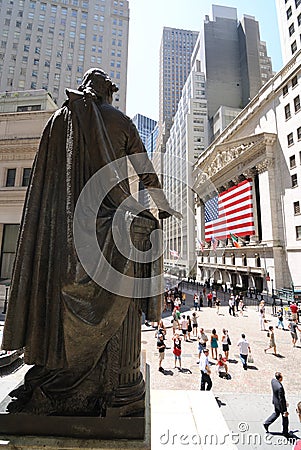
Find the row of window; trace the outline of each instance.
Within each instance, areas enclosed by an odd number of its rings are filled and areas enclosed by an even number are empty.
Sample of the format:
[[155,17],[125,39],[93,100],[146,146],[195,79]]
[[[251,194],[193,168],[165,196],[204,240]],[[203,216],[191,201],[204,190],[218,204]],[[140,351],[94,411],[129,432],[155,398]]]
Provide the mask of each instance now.
[[[297,156],[293,155],[292,156],[291,155],[289,159],[290,165],[290,169],[294,169],[296,166],[296,157]],[[301,150],[299,153],[300,163],[301,165]],[[301,129],[301,127],[298,128]]]
[[[16,173],[17,169],[15,168],[10,168],[9,170],[8,168],[6,174],[5,187],[13,187],[15,186],[16,178]],[[22,177],[22,181],[21,186],[25,187],[28,186],[30,177],[31,169],[32,168],[24,168],[23,170]]]
[[[287,9],[286,13],[287,19],[288,21],[292,15],[292,7],[291,6]],[[300,6],[301,2],[301,0],[295,0],[295,5],[296,9]]]
[[[290,103],[289,103],[284,107],[285,119],[287,120],[291,118],[291,110]],[[293,103],[294,101],[294,108],[296,114],[300,109],[300,96],[298,95],[294,98]]]
[[[287,135],[287,140],[288,146],[290,146],[294,144],[294,136],[293,132],[292,132]],[[301,127],[298,127],[297,130],[297,137],[298,141],[301,140]]]
[[[291,83],[293,89],[297,84],[298,86],[298,76],[296,75],[292,78]],[[283,96],[286,96],[288,93],[288,89],[289,87],[287,83],[283,88]]]

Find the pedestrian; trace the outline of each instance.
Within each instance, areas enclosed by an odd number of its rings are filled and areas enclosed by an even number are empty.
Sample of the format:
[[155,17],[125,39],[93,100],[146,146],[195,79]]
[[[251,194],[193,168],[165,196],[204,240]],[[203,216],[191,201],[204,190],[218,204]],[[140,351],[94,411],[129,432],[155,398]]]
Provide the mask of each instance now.
[[240,298],[238,307],[239,313],[242,317],[243,316],[243,312],[244,304],[242,298],[241,300]]
[[[211,351],[212,357],[213,359],[217,359],[217,355],[218,341],[218,336],[216,332],[216,329],[212,329],[211,339],[210,343],[211,347]],[[215,358],[214,356],[215,354]]]
[[215,305],[217,298],[217,294],[215,289],[213,289],[212,292],[212,297],[213,305]]
[[277,357],[276,347],[274,331],[273,326],[269,326],[269,330],[267,334],[267,335],[269,338],[269,347],[265,349],[264,350],[265,353],[271,348],[275,349],[274,350],[274,355],[276,355]]
[[284,331],[285,327],[284,329],[283,314],[283,310],[284,309],[280,308],[277,313],[278,323],[276,327],[276,328],[280,328],[281,327]]
[[[208,359],[209,349],[204,349],[201,355],[199,367],[200,368],[201,376],[200,390],[205,391],[205,387],[207,391],[211,390],[212,386],[212,381],[210,375],[211,372]],[[206,384],[207,385],[207,389],[206,386]]]
[[198,317],[196,313],[194,313],[196,312],[192,313],[192,326],[193,336],[196,337],[197,337],[198,325],[198,320],[197,322]]
[[163,358],[164,360],[166,346],[164,342],[164,337],[162,333],[160,333],[159,335],[158,333],[157,348],[159,352],[159,371],[164,372],[164,369],[162,368],[162,364]]
[[179,329],[180,325],[179,326],[180,317],[180,313],[178,309],[176,308],[174,308],[172,318],[173,316],[173,332],[174,334],[176,330]]
[[202,329],[201,327],[197,337],[198,341],[198,345],[199,357],[200,358],[203,351],[206,347],[206,345],[208,341],[208,337],[204,331],[203,327]]
[[199,306],[199,297],[197,293],[195,293],[193,298],[195,311],[197,311],[197,310]]
[[274,377],[271,382],[272,387],[273,397],[272,402],[274,406],[274,413],[265,421],[263,425],[267,433],[269,427],[281,414],[282,418],[282,433],[285,437],[289,437],[288,426],[288,418],[289,412],[288,414],[287,408],[288,404],[287,404],[285,396],[285,392],[282,383],[283,377],[281,372],[276,372]]
[[192,324],[192,323],[191,319],[189,315],[187,315],[187,320],[188,324],[187,329],[188,340],[191,341]]
[[183,315],[181,321],[180,320],[180,325],[184,338],[185,341],[187,341],[188,325],[188,320],[187,320],[185,315]]
[[212,299],[213,297],[212,292],[209,292],[207,296],[207,303],[208,307],[212,307]]
[[228,377],[228,367],[226,361],[227,361],[225,357],[224,359],[221,354],[218,355],[217,365],[218,373],[219,377],[223,377],[223,373],[225,372],[226,376],[227,379]]
[[243,365],[244,370],[247,370],[248,366],[247,367],[247,362],[248,354],[251,353],[251,349],[249,344],[244,333],[243,335],[242,333],[241,338],[238,342],[237,345],[239,347],[240,357],[241,360]]
[[177,366],[177,359],[179,362],[179,368],[181,372],[181,342],[182,340],[180,336],[180,332],[178,331],[176,331],[172,339],[173,339],[174,349],[173,348],[173,353],[175,357],[175,364],[174,368],[178,367]]
[[227,331],[224,327],[223,332],[222,339],[221,339],[223,351],[225,353],[225,357],[227,361],[229,357],[229,345],[231,345],[231,341],[229,336],[228,333],[228,329]]
[[180,310],[181,304],[181,302],[180,297],[176,297],[174,301],[174,307],[175,307]]
[[236,309],[237,313],[239,310],[239,306],[240,296],[238,293],[235,297],[235,301]]
[[157,335],[162,334],[163,336],[164,341],[166,338],[166,328],[164,324],[163,319],[161,319],[158,324]]
[[293,347],[295,347],[298,339],[297,330],[300,332],[301,332],[301,330],[298,326],[297,321],[297,319],[294,320],[290,322],[288,327],[290,331],[292,339]]
[[298,323],[298,307],[294,300],[290,305],[291,317],[293,321],[296,320],[297,320]]
[[182,293],[182,302],[184,306],[186,303],[186,293]]
[[216,311],[219,316],[220,303],[221,304],[220,300],[218,297],[215,302],[216,308],[217,310]]
[[[301,401],[299,401],[297,405],[296,412],[298,416],[300,423],[301,421]],[[298,440],[295,444],[295,445],[293,449],[294,450],[301,450],[301,440]]]
[[265,317],[265,310],[264,301],[261,301],[259,305],[259,313],[260,323],[261,331],[267,331],[265,327],[266,320]]
[[235,303],[233,294],[230,295],[232,296],[230,296],[228,304],[229,304],[229,314],[235,316]]

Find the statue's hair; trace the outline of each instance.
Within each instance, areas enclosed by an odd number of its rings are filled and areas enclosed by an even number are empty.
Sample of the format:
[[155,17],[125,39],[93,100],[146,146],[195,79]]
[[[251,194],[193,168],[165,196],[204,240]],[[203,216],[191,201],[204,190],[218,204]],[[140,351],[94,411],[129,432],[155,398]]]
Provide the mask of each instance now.
[[85,73],[83,77],[81,85],[78,88],[79,91],[83,91],[86,87],[89,81],[93,80],[93,78],[95,74],[100,75],[103,79],[104,82],[111,91],[113,93],[118,91],[119,90],[118,86],[114,83],[112,81],[108,74],[106,72],[99,68],[92,68],[85,72]]

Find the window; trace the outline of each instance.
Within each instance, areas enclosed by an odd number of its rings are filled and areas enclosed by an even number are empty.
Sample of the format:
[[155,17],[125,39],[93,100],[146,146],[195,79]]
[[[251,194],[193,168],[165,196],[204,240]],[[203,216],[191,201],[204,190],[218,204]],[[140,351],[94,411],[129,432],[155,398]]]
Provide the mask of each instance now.
[[295,40],[291,45],[291,51],[293,55],[297,50],[297,45]]
[[301,0],[295,0],[295,7],[298,8],[298,7],[301,3]]
[[292,35],[295,31],[294,24],[293,22],[289,27],[289,36],[293,36]]
[[300,205],[299,201],[295,201],[293,205],[294,205],[294,215],[296,215],[300,214]]
[[290,6],[286,12],[287,18],[288,20],[292,15],[292,9]]
[[23,171],[22,182],[22,186],[24,187],[29,185],[30,174],[31,172],[31,168],[24,168]]
[[292,80],[292,87],[295,87],[298,83],[298,79],[297,75],[293,77]]
[[299,27],[301,24],[301,13],[300,13],[297,18],[298,24]]
[[291,104],[287,104],[284,108],[285,114],[285,119],[287,120],[291,118],[290,105]]
[[301,239],[301,226],[296,226],[296,238],[297,240]]
[[292,176],[291,174],[291,186],[293,187],[297,187],[298,185],[298,183],[297,174],[293,174]]
[[300,126],[297,130],[297,136],[298,140],[301,140],[301,128]]
[[292,155],[289,159],[290,165],[290,169],[295,168],[296,166],[296,159],[295,155]]
[[300,97],[298,94],[298,96],[294,98],[294,104],[295,112],[298,112],[300,109]]
[[287,136],[287,138],[288,146],[292,145],[294,142],[293,137],[293,133],[289,133]]
[[4,224],[2,247],[1,275],[0,273],[1,278],[11,278],[12,274],[13,265],[15,258],[16,249],[19,230],[19,224]]
[[6,187],[13,187],[15,185],[16,169],[9,169],[7,170],[6,183]]

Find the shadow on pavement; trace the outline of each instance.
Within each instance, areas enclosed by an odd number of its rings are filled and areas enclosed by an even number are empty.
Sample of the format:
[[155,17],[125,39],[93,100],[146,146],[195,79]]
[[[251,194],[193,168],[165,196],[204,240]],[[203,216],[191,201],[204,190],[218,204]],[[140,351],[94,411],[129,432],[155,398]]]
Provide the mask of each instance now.
[[220,409],[221,406],[226,406],[227,404],[222,402],[219,398],[220,397],[215,397],[216,400]]

